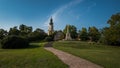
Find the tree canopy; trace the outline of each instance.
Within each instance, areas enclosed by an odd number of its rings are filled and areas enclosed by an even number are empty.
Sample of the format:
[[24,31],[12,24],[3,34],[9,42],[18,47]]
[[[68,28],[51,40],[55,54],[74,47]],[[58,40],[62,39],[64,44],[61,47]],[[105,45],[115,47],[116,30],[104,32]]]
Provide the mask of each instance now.
[[89,38],[92,42],[93,41],[97,42],[99,39],[101,35],[99,31],[96,27],[89,27],[88,32]]
[[85,41],[89,40],[88,39],[88,34],[87,29],[83,27],[82,30],[79,30],[79,34],[78,32],[80,40]]
[[112,15],[110,19],[109,19],[107,23],[110,25],[107,29],[104,29],[103,36],[104,34],[104,38],[107,44],[114,45],[120,45],[120,13],[118,13],[113,15]]

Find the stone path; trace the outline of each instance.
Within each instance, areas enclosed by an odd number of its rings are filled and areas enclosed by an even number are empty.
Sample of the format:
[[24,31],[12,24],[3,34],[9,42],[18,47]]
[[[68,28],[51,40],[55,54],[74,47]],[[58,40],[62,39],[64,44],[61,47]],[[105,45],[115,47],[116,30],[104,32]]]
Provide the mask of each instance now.
[[75,56],[68,53],[64,52],[60,50],[58,50],[52,47],[45,47],[45,49],[53,53],[54,54],[61,60],[66,64],[69,65],[69,68],[104,68],[91,62],[81,58]]
[[52,47],[53,42],[49,42],[45,44],[44,47]]

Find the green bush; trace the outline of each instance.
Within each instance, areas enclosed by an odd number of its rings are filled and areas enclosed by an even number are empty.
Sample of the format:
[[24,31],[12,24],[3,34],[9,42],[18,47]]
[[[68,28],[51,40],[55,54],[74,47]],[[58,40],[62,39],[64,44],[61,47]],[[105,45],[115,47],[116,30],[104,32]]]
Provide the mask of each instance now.
[[29,44],[27,40],[18,36],[8,36],[4,38],[1,42],[2,45],[0,46],[4,49],[14,49],[25,48],[29,46]]
[[54,40],[53,39],[51,36],[49,36],[45,38],[45,41],[49,42]]
[[1,38],[0,40],[0,49],[1,47]]

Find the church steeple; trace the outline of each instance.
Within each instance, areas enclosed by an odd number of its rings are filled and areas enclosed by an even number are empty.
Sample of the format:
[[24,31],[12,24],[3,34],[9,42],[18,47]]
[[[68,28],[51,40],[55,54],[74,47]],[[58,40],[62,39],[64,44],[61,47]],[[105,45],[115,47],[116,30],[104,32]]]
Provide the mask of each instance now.
[[50,23],[48,24],[53,25],[53,20],[51,16]]
[[54,32],[53,21],[52,17],[51,17],[48,29],[48,35],[52,35]]

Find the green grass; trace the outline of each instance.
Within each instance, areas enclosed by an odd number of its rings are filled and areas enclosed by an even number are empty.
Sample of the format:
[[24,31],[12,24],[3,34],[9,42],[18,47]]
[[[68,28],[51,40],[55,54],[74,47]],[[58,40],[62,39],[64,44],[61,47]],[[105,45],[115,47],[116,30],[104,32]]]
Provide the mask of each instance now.
[[0,68],[67,68],[69,67],[62,62],[54,55],[52,53],[45,50],[44,49],[42,46],[45,44],[43,43],[31,43],[31,46],[29,48],[23,49],[0,49]]
[[92,62],[102,66],[106,68],[120,68],[120,47],[116,46],[111,46],[96,44],[90,44],[86,42],[74,41],[63,41],[59,42],[55,42],[53,45],[55,46],[53,47],[67,52],[80,57],[88,60]]

